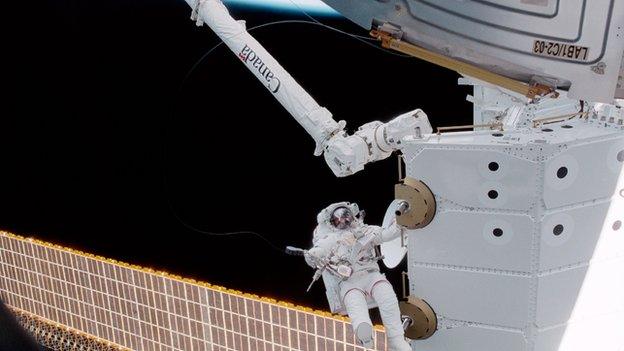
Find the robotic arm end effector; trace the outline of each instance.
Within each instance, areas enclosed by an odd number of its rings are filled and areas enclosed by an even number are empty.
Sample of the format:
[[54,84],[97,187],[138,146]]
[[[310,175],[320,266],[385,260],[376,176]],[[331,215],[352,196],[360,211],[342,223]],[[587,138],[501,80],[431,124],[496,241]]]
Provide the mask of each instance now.
[[[404,139],[409,136],[420,139],[425,134],[429,134],[433,131],[427,115],[422,110],[418,109],[399,116],[386,123],[377,121],[368,123],[361,126],[355,134],[349,135],[342,131],[335,134],[324,143],[324,156],[327,163],[336,176],[343,177],[351,175],[362,170],[367,163],[373,162],[385,159],[391,155],[393,151],[400,150]],[[344,127],[343,120],[340,125]]]

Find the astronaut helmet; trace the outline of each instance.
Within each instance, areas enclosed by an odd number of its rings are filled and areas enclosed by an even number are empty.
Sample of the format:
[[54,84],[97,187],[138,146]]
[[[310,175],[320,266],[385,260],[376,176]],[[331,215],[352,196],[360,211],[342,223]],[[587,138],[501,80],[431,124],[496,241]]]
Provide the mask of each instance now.
[[318,214],[317,218],[320,225],[326,225],[333,229],[338,230],[346,229],[353,225],[356,221],[361,220],[360,216],[360,212],[358,205],[354,203],[344,202],[335,203],[327,207]]
[[353,223],[355,219],[354,215],[349,208],[345,207],[338,207],[332,212],[330,220],[331,224],[338,229],[343,230],[349,228]]

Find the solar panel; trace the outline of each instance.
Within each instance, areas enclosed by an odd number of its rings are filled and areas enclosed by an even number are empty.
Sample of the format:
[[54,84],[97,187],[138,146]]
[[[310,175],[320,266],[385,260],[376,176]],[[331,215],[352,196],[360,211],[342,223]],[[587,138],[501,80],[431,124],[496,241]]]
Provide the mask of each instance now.
[[[40,341],[59,350],[74,350],[88,344],[91,350],[244,350],[306,350],[327,349],[363,350],[357,344],[347,319],[327,313],[232,290],[114,261],[39,241],[27,239],[0,231],[0,295],[15,312],[26,327],[38,335]],[[376,328],[374,350],[385,350],[386,337],[382,328]]]

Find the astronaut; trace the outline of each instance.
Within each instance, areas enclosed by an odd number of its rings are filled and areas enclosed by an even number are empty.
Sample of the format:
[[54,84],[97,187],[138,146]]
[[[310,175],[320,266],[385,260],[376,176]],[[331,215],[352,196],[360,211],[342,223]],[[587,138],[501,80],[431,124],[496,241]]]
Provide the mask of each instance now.
[[[331,275],[338,278],[337,289],[341,302],[351,320],[353,331],[357,338],[364,347],[369,348],[373,347],[373,327],[369,314],[369,300],[374,301],[378,306],[388,339],[389,351],[412,351],[411,347],[405,339],[397,297],[391,284],[381,272],[377,261],[382,258],[377,255],[376,246],[399,237],[404,229],[394,221],[388,228],[363,224],[363,215],[356,204],[342,202],[330,205],[317,215],[318,225],[313,234],[313,247],[306,252],[305,259],[310,266],[319,269],[329,268]],[[324,276],[325,285],[329,289],[327,280]]]

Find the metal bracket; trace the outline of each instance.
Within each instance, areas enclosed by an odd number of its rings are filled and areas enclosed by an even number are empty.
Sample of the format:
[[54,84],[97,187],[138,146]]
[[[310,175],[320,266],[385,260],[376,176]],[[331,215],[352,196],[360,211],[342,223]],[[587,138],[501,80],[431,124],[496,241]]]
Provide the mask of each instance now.
[[397,26],[390,23],[384,23],[378,27],[378,31],[386,34],[390,36],[395,39],[399,39],[400,40],[403,36],[404,32],[402,31],[400,27]]
[[403,164],[404,158],[403,160],[403,155],[399,154],[397,154],[398,168],[398,181],[402,183],[405,178],[404,179],[403,168]]
[[538,119],[533,120],[533,128],[537,128],[542,125],[561,122],[573,119],[576,117],[583,118],[588,116],[588,112],[578,112],[576,113],[575,113],[564,115],[544,118]]
[[[520,94],[532,100],[551,95],[556,98],[558,95],[552,87],[548,87],[544,85],[533,85],[498,74],[472,64],[468,63],[440,54],[401,40],[402,35],[402,31],[398,30],[390,24],[385,23],[370,32],[371,36],[381,41],[382,47],[410,55],[423,60],[454,71],[466,76],[473,77],[486,82]],[[399,32],[401,36],[397,36]]]
[[488,128],[492,130],[497,129],[501,131],[504,131],[504,127],[502,123],[501,122],[497,122],[495,123],[476,125],[466,125],[456,126],[438,127],[437,130],[437,136],[441,135],[443,131],[447,131],[462,130],[469,129],[484,128]]

